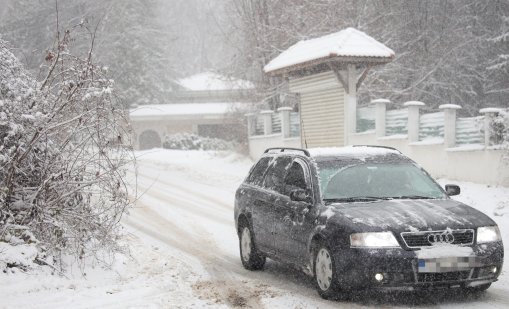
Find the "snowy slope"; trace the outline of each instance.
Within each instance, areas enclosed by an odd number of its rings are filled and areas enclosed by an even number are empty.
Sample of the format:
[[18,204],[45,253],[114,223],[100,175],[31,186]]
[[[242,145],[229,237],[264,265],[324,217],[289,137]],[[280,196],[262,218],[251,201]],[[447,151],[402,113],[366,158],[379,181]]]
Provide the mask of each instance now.
[[[306,275],[269,260],[263,272],[251,272],[244,270],[240,262],[233,218],[233,201],[235,189],[245,176],[253,162],[237,154],[194,151],[159,150],[138,152],[138,194],[142,196],[123,223],[128,234],[125,240],[131,247],[131,257],[119,257],[111,270],[103,271],[100,266],[86,268],[87,278],[82,278],[77,269],[66,278],[44,273],[38,275],[14,273],[0,275],[0,308],[83,308],[96,307],[119,308],[131,307],[164,308],[195,308],[206,307],[219,308],[236,307],[265,308],[344,308],[369,306],[402,307],[421,305],[425,307],[484,308],[500,308],[509,305],[509,288],[508,271],[504,271],[499,281],[478,300],[461,294],[449,295],[438,293],[423,296],[395,295],[368,295],[361,293],[348,302],[333,302],[322,300],[316,292],[312,282]],[[463,193],[457,198],[486,212],[499,223],[504,238],[508,244],[509,234],[509,188],[492,188],[476,184],[460,183]],[[135,171],[131,171],[130,177],[134,177]],[[450,182],[441,179],[442,184]]]

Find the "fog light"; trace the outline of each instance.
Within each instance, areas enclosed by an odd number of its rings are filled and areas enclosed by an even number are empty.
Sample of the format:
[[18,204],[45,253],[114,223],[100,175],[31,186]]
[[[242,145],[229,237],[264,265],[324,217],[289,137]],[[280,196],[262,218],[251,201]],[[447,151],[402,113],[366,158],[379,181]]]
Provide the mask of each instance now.
[[496,273],[498,269],[497,268],[495,265],[494,267],[492,267],[491,271],[494,275]]
[[381,273],[377,273],[376,275],[375,273],[375,279],[379,282],[381,282],[384,278],[384,277]]

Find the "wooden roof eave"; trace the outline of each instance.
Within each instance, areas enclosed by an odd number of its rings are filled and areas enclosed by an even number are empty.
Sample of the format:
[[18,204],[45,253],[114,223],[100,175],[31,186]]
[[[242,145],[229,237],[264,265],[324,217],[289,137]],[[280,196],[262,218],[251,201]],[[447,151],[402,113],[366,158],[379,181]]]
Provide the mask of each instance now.
[[331,65],[339,67],[343,67],[347,64],[363,64],[367,66],[372,66],[385,64],[391,62],[394,58],[394,56],[388,57],[364,57],[338,56],[330,57],[317,59],[278,69],[267,72],[265,73],[272,76],[283,75],[290,75],[290,73],[297,71],[302,71],[323,65],[327,65],[324,67],[330,68]]

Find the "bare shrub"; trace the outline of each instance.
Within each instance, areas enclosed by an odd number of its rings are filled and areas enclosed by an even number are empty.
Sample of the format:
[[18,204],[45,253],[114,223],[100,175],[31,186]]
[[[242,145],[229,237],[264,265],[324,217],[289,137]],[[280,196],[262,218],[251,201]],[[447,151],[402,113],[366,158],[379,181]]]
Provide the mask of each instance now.
[[[70,30],[58,32],[53,48],[47,52],[45,63],[41,68],[42,80],[36,81],[27,74],[19,62],[8,49],[5,42],[0,41],[0,239],[14,244],[21,241],[38,243],[40,250],[58,259],[61,254],[73,254],[79,260],[92,256],[100,249],[118,250],[119,220],[130,204],[124,179],[126,166],[131,160],[127,115],[114,93],[114,82],[107,78],[103,68],[93,63],[94,32],[83,23]],[[85,51],[73,51],[73,44],[88,37],[91,47]]]

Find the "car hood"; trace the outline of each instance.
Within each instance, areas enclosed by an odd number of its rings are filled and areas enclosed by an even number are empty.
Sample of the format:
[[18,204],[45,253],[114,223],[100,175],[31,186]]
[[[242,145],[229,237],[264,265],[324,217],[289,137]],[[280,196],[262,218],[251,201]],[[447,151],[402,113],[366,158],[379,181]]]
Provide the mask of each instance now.
[[449,199],[441,199],[439,200],[385,200],[373,202],[361,203],[339,204],[332,204],[327,207],[325,214],[328,219],[328,223],[332,223],[336,222],[343,225],[349,225],[353,231],[371,231],[390,230],[399,232],[406,231],[440,230],[449,228],[453,229],[472,228],[483,226],[495,225],[494,221],[480,211],[459,202]]

